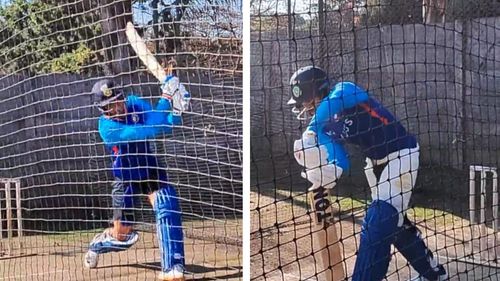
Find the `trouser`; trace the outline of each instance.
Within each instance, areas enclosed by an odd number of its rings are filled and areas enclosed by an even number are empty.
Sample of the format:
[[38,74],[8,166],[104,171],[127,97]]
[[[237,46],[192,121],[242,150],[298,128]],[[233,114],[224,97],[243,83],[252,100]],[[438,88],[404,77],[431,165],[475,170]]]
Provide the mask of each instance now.
[[419,166],[419,146],[411,149],[405,149],[389,154],[386,158],[378,160],[366,159],[365,173],[370,187],[373,201],[368,208],[362,227],[359,249],[353,274],[353,281],[375,281],[382,280],[387,272],[390,260],[390,247],[392,243],[401,252],[412,266],[421,275],[429,280],[437,280],[439,275],[444,273],[422,239],[418,230],[406,217],[406,213],[416,179]]

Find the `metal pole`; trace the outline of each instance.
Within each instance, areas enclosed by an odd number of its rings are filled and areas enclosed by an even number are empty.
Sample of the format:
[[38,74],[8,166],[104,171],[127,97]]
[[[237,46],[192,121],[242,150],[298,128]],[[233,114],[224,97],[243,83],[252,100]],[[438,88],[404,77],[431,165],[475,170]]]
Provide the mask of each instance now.
[[480,249],[481,257],[486,259],[487,261],[488,255],[488,250],[487,243],[488,237],[487,233],[486,224],[485,214],[486,208],[485,204],[486,198],[486,179],[487,177],[486,170],[482,170],[481,173],[481,185],[480,202],[481,206],[480,215]]
[[294,71],[294,70],[296,66],[292,64],[292,44],[293,28],[292,24],[294,20],[292,16],[292,5],[291,0],[288,0],[287,3],[288,23],[288,68],[289,70],[287,74],[289,78],[290,77]]
[[[1,191],[0,193],[0,254],[2,250],[3,230],[3,218],[1,196]],[[3,183],[2,179],[0,179],[0,192],[1,190],[1,184]]]
[[471,234],[471,243],[470,254],[473,255],[474,253],[474,234],[476,233],[475,228],[476,221],[475,218],[475,170],[473,166],[470,166],[469,175],[470,182],[469,183],[469,210],[470,216]]
[[492,170],[493,200],[492,201],[493,209],[493,226],[494,234],[493,238],[494,242],[494,254],[493,259],[497,259],[498,253],[498,200],[498,175],[496,171],[497,170]]
[[318,17],[319,21],[318,25],[319,31],[319,36],[320,52],[319,57],[320,61],[319,63],[321,67],[322,68],[328,71],[328,61],[325,54],[326,53],[325,38],[325,13],[324,0],[318,0]]
[[19,249],[23,248],[22,247],[21,239],[23,235],[22,216],[21,194],[21,183],[19,179],[15,181],[16,204],[17,227],[18,243]]
[[9,181],[5,181],[5,187],[6,209],[7,229],[7,254],[10,256],[12,253],[11,242],[12,244],[12,215],[11,196],[10,183]]

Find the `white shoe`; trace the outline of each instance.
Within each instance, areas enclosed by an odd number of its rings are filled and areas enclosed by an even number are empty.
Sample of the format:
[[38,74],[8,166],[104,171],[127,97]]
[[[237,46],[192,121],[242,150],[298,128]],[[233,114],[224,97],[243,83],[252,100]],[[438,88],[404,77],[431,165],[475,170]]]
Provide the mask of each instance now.
[[118,240],[111,235],[111,229],[107,229],[101,233],[96,235],[89,245],[89,249],[98,249],[98,253],[116,252],[126,250],[132,246],[138,241],[139,235],[136,231],[132,231],[131,233],[127,235],[127,240]]
[[[414,278],[408,281],[429,281],[429,280],[421,276],[419,276]],[[448,276],[447,274],[445,275],[439,276],[438,281],[443,281],[448,280]]]
[[[448,275],[446,271],[442,265],[440,265],[436,268],[440,273],[440,274],[437,280],[438,281],[443,281],[448,280]],[[429,281],[429,280],[421,276],[417,276],[417,277],[411,279],[410,281]]]
[[185,280],[184,275],[184,267],[181,265],[174,265],[170,271],[166,272],[161,272],[158,276],[158,280],[167,281],[183,281]]
[[84,266],[87,268],[96,268],[98,263],[99,255],[98,253],[94,252],[89,250],[86,254],[84,258]]

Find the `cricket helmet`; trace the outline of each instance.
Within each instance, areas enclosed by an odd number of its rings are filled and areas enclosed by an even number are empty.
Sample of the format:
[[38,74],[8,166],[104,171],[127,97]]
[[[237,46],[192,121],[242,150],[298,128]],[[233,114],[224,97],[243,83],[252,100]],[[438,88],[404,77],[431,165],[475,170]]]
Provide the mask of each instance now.
[[108,111],[107,106],[112,103],[118,100],[123,100],[124,96],[122,90],[119,88],[115,87],[114,82],[108,79],[104,79],[95,83],[92,89],[92,93],[94,97],[95,105],[100,109],[101,113],[105,113]]
[[319,67],[313,66],[307,66],[301,68],[294,73],[291,78],[289,83],[291,88],[291,97],[287,103],[289,105],[293,106],[292,112],[296,113],[298,119],[301,119],[307,109],[303,108],[303,103],[308,103],[318,97],[322,99],[328,94],[330,83],[327,73]]

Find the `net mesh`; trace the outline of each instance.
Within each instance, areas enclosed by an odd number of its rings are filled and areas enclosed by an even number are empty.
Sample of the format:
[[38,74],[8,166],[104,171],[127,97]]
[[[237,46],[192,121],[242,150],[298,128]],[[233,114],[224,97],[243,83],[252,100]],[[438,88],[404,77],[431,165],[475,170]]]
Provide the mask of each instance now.
[[[496,167],[499,163],[499,135],[498,124],[500,100],[496,91],[500,81],[496,70],[499,64],[497,43],[499,16],[498,5],[488,1],[316,1],[256,0],[251,2],[251,217],[251,280],[324,280],[326,269],[313,242],[319,231],[312,220],[314,214],[307,196],[307,188],[312,184],[301,177],[302,168],[294,159],[294,141],[300,137],[308,125],[296,119],[287,103],[291,96],[289,81],[292,74],[301,67],[309,65],[319,66],[327,72],[330,79],[336,81],[352,81],[363,87],[396,117],[407,130],[416,136],[420,147],[420,166],[407,213],[408,218],[420,230],[423,240],[448,273],[450,280],[496,280],[498,276],[498,199]],[[352,169],[338,181],[330,197],[335,225],[342,247],[339,256],[347,278],[351,278],[359,250],[361,226],[368,207],[372,202],[371,192],[365,174],[365,152],[358,147],[346,143]],[[393,246],[390,252],[391,260],[386,275],[386,280],[410,280],[419,274]]]
[[183,124],[174,126],[172,135],[159,135],[150,141],[154,153],[169,176],[168,183],[176,187],[182,212],[187,278],[240,280],[241,276],[242,156],[242,82],[241,1],[177,1],[127,1],[95,0],[33,1],[0,1],[0,85],[0,278],[8,280],[19,278],[65,280],[152,279],[160,268],[158,243],[155,237],[155,215],[145,195],[138,195],[142,204],[135,205],[136,225],[141,237],[138,243],[127,251],[102,255],[97,269],[89,270],[83,267],[83,257],[92,238],[109,226],[113,213],[111,192],[113,181],[111,155],[104,145],[97,128],[99,115],[91,91],[93,84],[103,78],[113,79],[128,94],[135,93],[154,105],[161,95],[160,82],[150,74],[128,43],[124,30],[127,22],[131,20],[151,51],[163,67],[173,65],[176,74],[192,95],[191,108],[183,114]]

